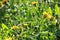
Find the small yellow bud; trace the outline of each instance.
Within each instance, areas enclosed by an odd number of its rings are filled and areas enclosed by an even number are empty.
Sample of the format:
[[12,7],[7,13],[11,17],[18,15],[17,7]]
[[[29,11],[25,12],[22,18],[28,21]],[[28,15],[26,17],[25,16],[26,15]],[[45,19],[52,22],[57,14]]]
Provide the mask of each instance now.
[[52,22],[54,18],[52,15],[50,19]]
[[36,4],[39,2],[32,2],[32,3],[36,8]]
[[13,27],[14,31],[15,30],[19,27],[15,25]]
[[24,23],[24,26],[28,26],[27,22],[25,25]]

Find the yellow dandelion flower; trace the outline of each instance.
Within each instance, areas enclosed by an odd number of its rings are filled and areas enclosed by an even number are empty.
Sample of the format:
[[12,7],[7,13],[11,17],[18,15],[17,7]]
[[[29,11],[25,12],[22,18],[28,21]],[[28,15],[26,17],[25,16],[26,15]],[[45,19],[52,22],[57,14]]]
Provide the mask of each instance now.
[[6,4],[7,1],[8,3],[8,0],[2,0],[2,3],[5,4]]
[[13,28],[15,30],[19,27],[15,25],[11,28]]
[[54,17],[49,14],[47,13],[49,12],[43,12],[44,18],[49,18],[47,19],[53,20]]
[[12,40],[12,37],[9,37],[4,40]]
[[45,18],[47,18],[49,16],[47,12],[43,12],[44,19]]

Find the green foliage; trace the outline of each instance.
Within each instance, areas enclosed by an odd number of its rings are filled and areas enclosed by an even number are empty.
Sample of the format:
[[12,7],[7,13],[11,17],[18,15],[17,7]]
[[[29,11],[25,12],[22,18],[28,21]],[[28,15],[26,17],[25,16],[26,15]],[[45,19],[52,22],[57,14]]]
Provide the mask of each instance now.
[[57,40],[57,36],[60,35],[60,29],[59,31],[60,27],[60,11],[59,13],[60,9],[60,6],[59,8],[58,3],[53,3],[57,0],[53,0],[49,1],[51,0],[46,1],[42,0],[43,1],[37,0],[9,0],[3,4],[1,0],[0,3],[0,40],[55,40],[56,39]]

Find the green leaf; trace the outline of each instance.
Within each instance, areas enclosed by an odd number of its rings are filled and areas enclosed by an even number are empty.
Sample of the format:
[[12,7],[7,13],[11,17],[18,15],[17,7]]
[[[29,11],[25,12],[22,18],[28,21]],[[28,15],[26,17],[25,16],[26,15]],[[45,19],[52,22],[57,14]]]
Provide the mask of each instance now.
[[55,6],[55,13],[59,15],[60,15],[60,13],[59,8],[57,3]]
[[3,30],[5,29],[9,29],[8,28],[3,22],[1,25]]
[[49,7],[47,11],[52,15],[52,9]]

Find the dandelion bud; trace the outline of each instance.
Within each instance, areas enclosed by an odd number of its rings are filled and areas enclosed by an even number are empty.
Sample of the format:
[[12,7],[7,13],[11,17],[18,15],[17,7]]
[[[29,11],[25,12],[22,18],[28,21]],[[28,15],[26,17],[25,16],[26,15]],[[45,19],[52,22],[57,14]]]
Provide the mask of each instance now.
[[36,8],[36,4],[39,2],[32,2],[32,3]]
[[55,17],[51,16],[50,21],[53,21],[54,18]]
[[11,28],[13,28],[15,30],[19,27],[15,25]]

